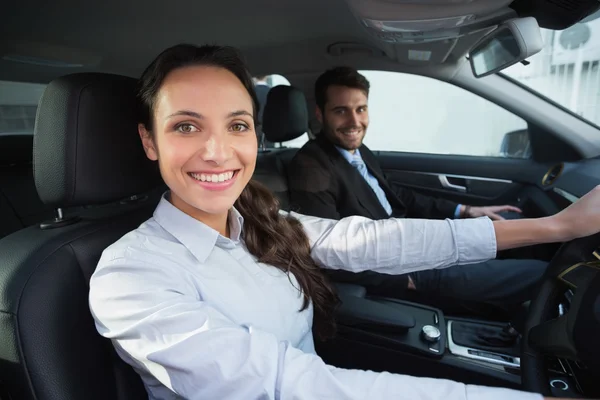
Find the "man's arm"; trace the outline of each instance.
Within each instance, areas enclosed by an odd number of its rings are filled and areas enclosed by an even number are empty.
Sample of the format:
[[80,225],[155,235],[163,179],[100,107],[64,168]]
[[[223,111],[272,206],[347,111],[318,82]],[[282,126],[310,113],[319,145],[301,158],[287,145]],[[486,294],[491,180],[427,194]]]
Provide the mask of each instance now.
[[318,217],[339,220],[340,216],[337,209],[337,184],[331,170],[322,165],[319,161],[310,156],[302,154],[298,154],[292,161],[288,168],[288,176],[291,205],[291,209],[299,213]]
[[443,219],[456,217],[455,213],[460,204],[448,200],[436,198],[431,196],[423,195],[412,190],[389,182],[389,184],[393,191],[406,207],[407,213],[406,217],[411,218]]
[[389,183],[398,197],[403,201],[407,208],[407,216],[415,218],[443,219],[448,218],[474,218],[486,216],[493,220],[504,220],[500,213],[509,212],[522,213],[519,208],[508,205],[478,207],[470,206],[439,198],[423,195],[407,188],[404,188],[398,185],[393,185]]

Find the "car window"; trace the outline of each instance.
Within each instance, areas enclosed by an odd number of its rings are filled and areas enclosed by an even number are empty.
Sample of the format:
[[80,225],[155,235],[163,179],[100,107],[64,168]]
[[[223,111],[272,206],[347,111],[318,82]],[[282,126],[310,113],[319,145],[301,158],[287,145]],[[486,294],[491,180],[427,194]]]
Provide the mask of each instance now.
[[459,155],[526,158],[530,156],[526,121],[495,104],[472,93],[448,83],[426,77],[402,73],[378,71],[360,71],[370,81],[369,108],[370,123],[363,143],[373,150],[377,150]]
[[559,31],[541,29],[544,46],[541,52],[529,58],[530,65],[516,64],[504,70],[502,74],[513,79],[532,90],[546,97],[591,123],[600,126],[600,56],[600,11],[579,23],[565,30]]
[[37,106],[46,85],[40,84],[18,82],[6,81],[0,81],[0,135],[5,134],[32,134],[34,129]]

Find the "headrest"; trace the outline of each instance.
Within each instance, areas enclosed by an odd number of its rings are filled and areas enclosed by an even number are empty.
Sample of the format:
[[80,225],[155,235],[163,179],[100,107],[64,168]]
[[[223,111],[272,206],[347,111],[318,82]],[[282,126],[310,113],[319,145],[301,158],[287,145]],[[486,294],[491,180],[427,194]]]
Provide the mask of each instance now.
[[269,91],[263,115],[263,131],[267,140],[271,142],[283,142],[292,140],[309,131],[308,123],[309,119],[306,99],[301,90],[291,86],[280,85],[274,87]]
[[117,75],[94,73],[79,73],[59,78],[50,83],[45,90],[39,104],[34,133],[34,176],[38,194],[44,203],[59,207],[108,203],[147,191],[157,186],[161,181],[157,166],[146,157],[137,131],[136,102],[136,79]]

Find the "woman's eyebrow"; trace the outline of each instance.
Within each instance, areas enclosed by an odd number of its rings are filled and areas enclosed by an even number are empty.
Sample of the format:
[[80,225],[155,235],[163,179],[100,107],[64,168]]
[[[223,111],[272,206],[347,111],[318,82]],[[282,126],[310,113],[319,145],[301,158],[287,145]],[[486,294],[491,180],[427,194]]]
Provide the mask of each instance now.
[[236,110],[238,111],[234,111],[228,114],[228,118],[230,118],[240,116],[246,116],[253,117],[253,116],[250,112],[243,110]]
[[[187,110],[180,110],[176,112],[169,115],[164,119],[169,119],[173,117],[180,116],[187,116],[192,117],[198,119],[204,119],[203,115],[193,111]],[[227,116],[229,118],[240,116],[245,116],[254,117],[251,113],[245,110],[238,110],[230,112]]]
[[176,116],[187,116],[192,117],[198,119],[204,119],[204,117],[200,114],[196,112],[188,110],[181,110],[171,114],[165,118],[166,120]]

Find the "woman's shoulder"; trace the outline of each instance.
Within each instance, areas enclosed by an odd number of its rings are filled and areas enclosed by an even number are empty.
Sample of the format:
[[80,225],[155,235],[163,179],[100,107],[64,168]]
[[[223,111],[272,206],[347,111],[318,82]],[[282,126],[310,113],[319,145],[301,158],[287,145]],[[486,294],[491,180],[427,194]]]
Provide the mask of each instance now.
[[182,261],[187,255],[186,251],[182,244],[165,230],[152,217],[132,231],[129,232],[104,250],[95,270],[90,279],[90,304],[97,308],[99,304],[117,300],[126,294],[150,292],[176,288],[179,292],[186,287],[187,272],[182,266]]
[[96,271],[103,268],[107,268],[115,264],[125,264],[123,263],[136,264],[142,263],[152,265],[165,258],[171,258],[175,251],[179,250],[183,246],[152,217],[135,229],[129,232],[123,236],[104,250],[98,263]]

